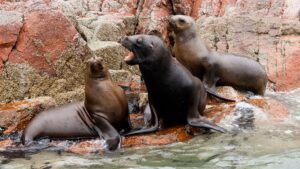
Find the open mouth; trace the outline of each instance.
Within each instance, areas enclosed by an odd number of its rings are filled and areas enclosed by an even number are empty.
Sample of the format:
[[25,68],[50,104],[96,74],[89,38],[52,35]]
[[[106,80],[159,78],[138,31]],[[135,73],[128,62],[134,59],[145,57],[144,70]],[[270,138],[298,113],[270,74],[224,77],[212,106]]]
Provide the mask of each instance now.
[[133,65],[134,63],[135,57],[133,44],[129,39],[130,38],[124,38],[121,42],[122,46],[126,48],[128,51],[127,57],[126,55],[124,58],[124,62],[129,65]]
[[126,62],[131,61],[134,57],[134,53],[133,52],[129,52],[127,56],[125,56],[124,61]]

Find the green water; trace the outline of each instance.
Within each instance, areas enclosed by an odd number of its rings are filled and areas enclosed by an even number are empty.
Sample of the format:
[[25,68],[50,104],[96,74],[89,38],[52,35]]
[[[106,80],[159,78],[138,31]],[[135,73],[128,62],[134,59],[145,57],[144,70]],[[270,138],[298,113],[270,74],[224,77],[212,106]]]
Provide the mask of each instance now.
[[179,168],[228,169],[296,169],[300,168],[300,89],[289,93],[268,93],[267,96],[274,98],[280,101],[289,108],[291,115],[290,119],[283,122],[273,123],[261,122],[252,129],[247,129],[231,134],[223,134],[215,133],[198,136],[188,142],[182,143],[177,143],[160,147],[155,147],[128,149],[123,149],[113,154],[101,155],[89,155],[85,156],[66,153],[43,152],[31,155],[26,155],[21,158],[10,158],[0,157],[1,169],[36,168],[50,169],[67,168],[65,169],[94,168],[112,169],[115,168],[137,168],[141,169],[156,168],[168,169]]

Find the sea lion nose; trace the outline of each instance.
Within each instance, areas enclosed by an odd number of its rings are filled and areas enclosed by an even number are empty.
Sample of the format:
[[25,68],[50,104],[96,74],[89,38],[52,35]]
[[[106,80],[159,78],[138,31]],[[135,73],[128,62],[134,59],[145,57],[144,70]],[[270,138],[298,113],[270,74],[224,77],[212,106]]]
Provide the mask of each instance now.
[[102,63],[103,62],[103,58],[101,57],[99,57],[99,59]]
[[118,43],[122,43],[124,40],[128,40],[128,36],[125,36],[121,37],[118,41]]
[[168,18],[168,22],[172,22],[174,20],[172,19],[174,15],[170,15]]

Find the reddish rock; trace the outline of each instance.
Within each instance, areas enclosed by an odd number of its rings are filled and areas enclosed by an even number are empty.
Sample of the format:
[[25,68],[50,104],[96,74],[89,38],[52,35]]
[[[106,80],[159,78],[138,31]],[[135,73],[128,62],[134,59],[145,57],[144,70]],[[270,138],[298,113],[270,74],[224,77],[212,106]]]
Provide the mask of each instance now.
[[[292,6],[299,6],[299,2],[296,0],[287,1],[279,0],[265,0],[267,1],[255,0],[251,1],[247,0],[238,0],[240,1],[234,0],[200,0],[192,1],[186,0],[178,3],[176,0],[173,4],[179,3],[178,8],[188,8],[182,4],[189,4],[188,6],[192,5],[190,11],[192,12],[189,14],[195,18],[200,18],[212,16],[220,17],[225,15],[242,14],[242,15],[249,14],[254,14],[258,16],[281,16],[284,12],[288,15],[295,17],[296,8]],[[288,10],[288,13],[284,11]]]
[[55,105],[55,101],[52,98],[48,97],[40,97],[38,98],[20,101],[9,103],[0,103],[0,126],[8,129],[3,133],[5,134],[9,134],[15,131],[19,131],[23,130],[34,116],[38,113]]
[[[224,103],[211,105],[207,105],[206,109],[203,115],[217,124],[226,125],[226,127],[232,128],[238,122],[246,123],[243,120],[247,122],[247,120],[251,120],[255,119],[256,121],[265,122],[267,121],[271,123],[274,123],[288,119],[289,113],[286,107],[279,102],[272,99],[258,98],[247,99],[246,102],[241,102],[226,104]],[[251,125],[255,126],[254,120]],[[241,119],[242,121],[238,121]]]
[[131,14],[135,14],[138,7],[139,0],[104,0],[102,4],[102,12],[115,12],[121,14],[126,14],[130,13]]
[[35,11],[29,13],[25,15],[24,21],[24,25],[20,33],[16,48],[9,56],[9,61],[13,63],[28,63],[36,69],[41,73],[55,74],[53,63],[57,60],[64,50],[65,50],[76,40],[77,32],[75,28],[67,19],[64,15],[58,12],[54,11]]
[[[268,124],[274,122],[283,121],[288,118],[289,114],[286,108],[282,104],[275,100],[258,97],[254,97],[245,102],[229,103],[231,104],[222,103],[207,105],[206,109],[203,115],[208,119],[219,125],[224,127],[229,130],[236,128],[239,129],[248,125],[255,128],[255,124],[261,126],[268,122]],[[203,133],[203,129],[191,128],[187,129],[185,125],[176,126],[162,129],[156,132],[142,135],[130,136],[122,138],[122,148],[134,147],[155,146],[159,146],[179,142],[187,141],[195,136]],[[83,155],[85,154],[98,153],[102,154],[105,150],[104,141],[96,139],[82,139],[80,142],[55,140],[50,142],[50,145],[64,149],[65,151]],[[12,110],[14,110],[16,114],[24,113],[23,110],[37,111],[37,109],[33,109],[39,104],[33,105],[37,101],[28,100],[23,102],[5,104],[1,104],[0,108],[4,114],[11,114]],[[130,117],[134,128],[141,127],[143,126],[143,114],[131,114]],[[0,147],[14,146],[15,143],[9,140],[5,140],[4,142],[0,142]],[[44,103],[46,101],[49,106],[49,101],[40,98],[38,100]],[[16,116],[5,118],[16,119]],[[5,117],[1,114],[0,112],[1,117]],[[28,121],[29,117],[25,120]]]
[[176,126],[178,127],[174,127],[161,130],[154,133],[149,134],[145,135],[133,136],[126,137],[123,141],[123,147],[134,147],[151,146],[155,146],[164,145],[176,142],[181,142],[186,141],[192,138],[194,136],[190,133],[187,133],[185,126]]
[[14,142],[13,140],[9,139],[5,140],[0,141],[0,149],[4,149],[8,147],[13,146]]
[[267,116],[267,120],[275,122],[282,121],[286,120],[289,116],[290,115],[288,110],[283,104],[278,101],[273,99],[255,98],[254,99],[250,99],[248,102],[262,109],[266,116]]
[[171,16],[172,12],[172,7],[169,0],[145,0],[143,6],[142,5],[142,10],[138,17],[139,22],[137,28],[137,33],[142,33],[157,32],[161,33],[162,36],[165,40],[167,36],[167,30],[168,24],[167,20],[170,14]]
[[17,11],[23,13],[24,13],[36,10],[49,10],[50,8],[46,2],[48,1],[40,0],[25,0],[11,1],[7,0],[9,1],[5,1],[2,3],[0,3],[0,8],[1,10],[10,11]]
[[202,19],[198,20],[198,24],[199,28],[198,32],[201,37],[209,44],[210,48],[216,50],[220,53],[232,53],[244,56],[252,57],[260,62],[265,68],[270,79],[276,83],[277,91],[296,89],[300,85],[299,78],[299,70],[297,65],[299,58],[300,43],[299,38],[300,28],[300,21],[282,19],[275,17],[263,18],[263,19],[255,15],[235,15],[233,16],[228,16]]
[[[267,1],[255,0],[251,1],[247,0],[205,0],[193,1],[186,0],[184,1],[173,1],[173,7],[175,4],[175,13],[176,11],[176,4],[183,10],[193,4],[199,4],[191,9],[198,8],[189,14],[196,18],[200,18],[200,22],[208,25],[208,27],[201,29],[200,34],[207,38],[211,44],[212,48],[221,52],[257,57],[266,68],[269,76],[271,80],[276,82],[277,90],[292,90],[300,86],[299,77],[299,70],[297,66],[299,55],[300,46],[299,41],[299,13],[300,1],[294,0],[265,0]],[[191,10],[187,10],[183,13],[187,14]],[[182,4],[188,4],[187,7]]]
[[144,124],[144,115],[141,113],[133,113],[131,114],[130,115],[130,120],[132,124],[131,124],[133,128],[138,128],[143,126]]
[[283,18],[296,19],[300,20],[300,1],[296,0],[286,0],[285,4],[285,8],[283,14]]
[[130,87],[132,92],[133,91],[146,92],[147,90],[146,85],[143,83],[141,83],[131,82]]
[[[79,142],[81,143],[71,145],[71,146],[66,149],[65,151],[68,152],[84,155],[94,153],[103,153],[105,149],[104,148],[104,141],[102,140],[86,140],[84,141]],[[58,142],[55,144],[51,143],[55,146],[58,146],[59,144],[59,142]]]
[[279,42],[278,46],[279,50],[280,51],[274,52],[273,53],[271,49],[269,50],[267,49],[266,51],[269,55],[268,59],[270,60],[268,64],[269,76],[272,80],[276,82],[276,89],[279,91],[285,91],[295,89],[299,87],[300,85],[300,66],[299,68],[300,60],[300,36],[283,36]]
[[132,82],[123,82],[119,83],[116,83],[125,90],[128,94],[131,93],[135,93],[139,94],[140,93],[147,92],[147,89],[145,84],[144,83]]
[[8,60],[9,53],[10,54],[13,47],[15,45],[19,35],[20,30],[22,26],[22,14],[15,12],[8,12],[2,11],[4,12],[0,12],[0,18],[2,18],[0,21],[0,72],[3,67],[4,64],[2,64]]
[[224,104],[226,103],[218,103],[220,104],[208,105],[207,104],[205,111],[203,112],[203,116],[204,116],[213,121],[213,122],[218,124],[222,120],[228,115],[232,114],[233,111],[235,107],[236,103]]
[[[172,0],[172,4],[173,10],[175,14],[180,14],[192,16],[193,10],[192,12],[193,8],[195,11],[198,6],[198,10],[199,8],[201,4],[202,3],[198,1],[200,0],[182,0],[180,1],[176,0]],[[196,5],[197,4],[199,5]]]

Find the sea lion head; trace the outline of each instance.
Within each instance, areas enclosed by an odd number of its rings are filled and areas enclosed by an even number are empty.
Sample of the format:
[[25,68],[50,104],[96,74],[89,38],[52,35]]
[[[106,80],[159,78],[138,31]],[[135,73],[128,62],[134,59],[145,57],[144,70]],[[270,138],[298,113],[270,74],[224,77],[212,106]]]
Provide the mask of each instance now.
[[195,21],[192,17],[184,15],[173,15],[169,17],[169,21],[170,27],[174,30],[175,34],[176,32],[180,32],[192,29],[195,29]]
[[141,64],[154,62],[159,59],[160,59],[164,52],[168,50],[165,44],[159,37],[152,35],[144,35],[143,34],[139,35],[127,36],[123,38],[122,37],[121,44],[130,51],[129,55],[124,59],[125,62],[130,65]]
[[107,76],[107,69],[102,63],[103,59],[99,57],[93,57],[89,59],[86,62],[87,74],[89,77],[96,78],[102,78]]

